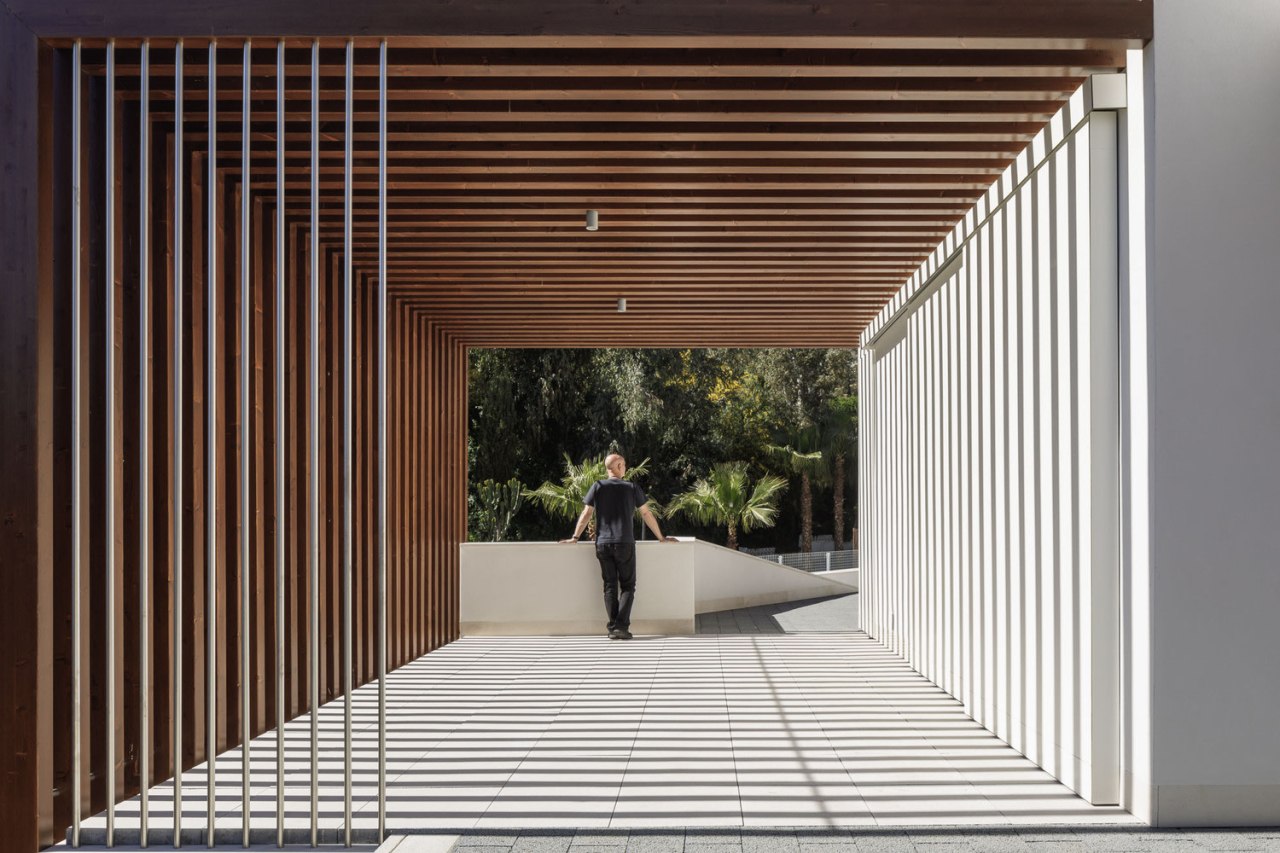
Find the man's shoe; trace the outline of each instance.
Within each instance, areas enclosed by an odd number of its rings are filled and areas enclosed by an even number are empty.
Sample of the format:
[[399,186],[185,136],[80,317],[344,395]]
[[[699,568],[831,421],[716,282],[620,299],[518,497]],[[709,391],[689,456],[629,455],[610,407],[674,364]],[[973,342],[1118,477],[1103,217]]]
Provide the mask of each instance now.
[[626,640],[630,640],[634,637],[629,631],[625,630],[619,630],[610,636],[616,636],[616,639]]

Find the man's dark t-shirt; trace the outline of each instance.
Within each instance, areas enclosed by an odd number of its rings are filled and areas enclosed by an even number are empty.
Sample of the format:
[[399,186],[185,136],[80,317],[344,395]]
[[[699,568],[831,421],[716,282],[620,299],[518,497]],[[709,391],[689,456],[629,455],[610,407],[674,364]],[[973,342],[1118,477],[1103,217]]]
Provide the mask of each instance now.
[[646,502],[647,498],[639,484],[620,479],[611,478],[597,481],[591,486],[584,498],[585,505],[594,507],[597,520],[597,543],[634,543],[633,516],[636,510]]

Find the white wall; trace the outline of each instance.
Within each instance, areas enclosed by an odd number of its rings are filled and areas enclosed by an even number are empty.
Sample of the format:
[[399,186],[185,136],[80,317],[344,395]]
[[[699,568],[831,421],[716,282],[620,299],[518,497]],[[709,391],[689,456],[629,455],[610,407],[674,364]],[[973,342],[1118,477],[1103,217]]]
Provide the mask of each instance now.
[[1280,4],[1274,0],[1158,0],[1149,80],[1154,122],[1148,143],[1154,154],[1148,216],[1151,232],[1150,277],[1152,380],[1151,438],[1152,622],[1152,778],[1155,821],[1164,824],[1280,824]]
[[[462,636],[521,636],[603,634],[606,626],[600,569],[590,542],[570,544],[513,542],[509,543],[467,543],[460,545],[460,629]],[[632,614],[633,633],[692,634],[694,629],[694,545],[692,541],[676,543],[637,543],[637,589]]]
[[826,596],[856,592],[856,578],[827,578],[824,573],[812,573],[730,550],[711,543],[697,541],[695,548],[695,607],[697,614],[769,604],[806,600]]
[[[460,546],[460,626],[463,636],[518,635],[571,635],[603,633],[605,625],[600,568],[590,543],[569,544],[512,542],[504,543],[466,543]],[[637,587],[631,631],[642,634],[693,634],[696,614],[767,604],[790,602],[851,593],[850,580],[828,579],[690,538],[671,543],[637,542]]]
[[[926,676],[964,702],[969,714],[1093,803],[1120,801],[1120,541],[1117,191],[1117,113],[1087,111],[1088,91],[1081,91],[1051,123],[867,329],[860,358],[862,625]],[[958,251],[963,267],[940,285],[936,275]]]

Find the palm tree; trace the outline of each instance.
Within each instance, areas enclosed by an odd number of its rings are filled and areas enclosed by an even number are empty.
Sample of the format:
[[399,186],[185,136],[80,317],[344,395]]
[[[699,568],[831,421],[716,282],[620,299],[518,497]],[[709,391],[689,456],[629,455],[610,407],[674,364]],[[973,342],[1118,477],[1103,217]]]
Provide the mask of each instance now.
[[824,453],[832,460],[830,471],[833,482],[833,537],[835,550],[842,550],[844,543],[844,500],[846,465],[848,457],[856,454],[858,423],[857,396],[843,396],[830,400],[822,425]]
[[758,527],[765,528],[774,526],[778,508],[776,503],[787,485],[784,479],[771,475],[760,478],[748,495],[748,477],[745,462],[717,464],[706,479],[698,481],[692,489],[676,497],[667,507],[666,515],[684,514],[699,524],[725,525],[727,529],[727,547],[736,551],[738,529],[745,533]]
[[[593,483],[609,476],[603,457],[585,459],[579,464],[575,465],[569,456],[564,454],[566,472],[560,483],[545,482],[536,489],[524,491],[524,495],[541,507],[554,517],[572,520],[577,518],[583,507],[583,499]],[[648,458],[636,465],[628,467],[624,479],[629,480],[648,473]],[[587,534],[590,539],[595,537],[595,520],[594,515],[588,525]],[[646,505],[654,509],[658,505],[650,499]]]
[[812,549],[813,516],[812,501],[812,487],[815,482],[819,484],[825,483],[828,471],[823,462],[822,450],[805,450],[819,443],[816,430],[807,428],[796,436],[795,445],[768,445],[766,450],[776,463],[790,474],[799,476],[801,481],[801,514],[802,522],[801,551],[808,554]]

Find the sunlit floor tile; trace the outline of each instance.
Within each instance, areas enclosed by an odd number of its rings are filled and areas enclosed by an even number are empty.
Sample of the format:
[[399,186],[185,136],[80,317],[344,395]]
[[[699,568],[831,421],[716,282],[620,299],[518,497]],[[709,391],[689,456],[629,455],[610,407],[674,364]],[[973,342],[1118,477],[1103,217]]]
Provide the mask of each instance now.
[[[968,717],[958,703],[863,634],[662,637],[640,644],[610,644],[606,638],[475,638],[458,641],[387,676],[387,818],[391,832],[499,827],[933,826],[1133,823],[1120,809],[1093,807]],[[359,688],[352,700],[353,827],[373,828],[377,815],[377,687]],[[322,829],[342,827],[345,706],[340,699],[319,709]],[[292,829],[310,825],[310,717],[301,717],[285,726],[285,823]],[[276,820],[276,738],[272,731],[252,743],[249,814],[255,831],[273,828]],[[234,749],[218,758],[217,829],[226,833],[241,827],[240,754]],[[186,831],[205,825],[204,769],[183,773],[183,817]],[[153,826],[172,826],[173,788],[167,780],[153,787],[149,806]],[[140,805],[136,797],[117,807],[117,826],[137,826]],[[86,828],[103,827],[100,815],[85,820]]]

